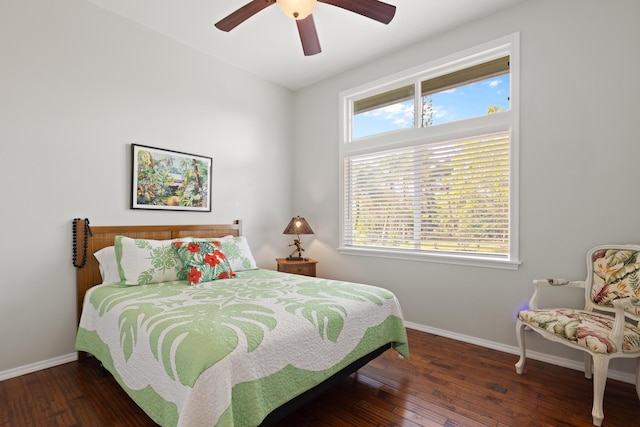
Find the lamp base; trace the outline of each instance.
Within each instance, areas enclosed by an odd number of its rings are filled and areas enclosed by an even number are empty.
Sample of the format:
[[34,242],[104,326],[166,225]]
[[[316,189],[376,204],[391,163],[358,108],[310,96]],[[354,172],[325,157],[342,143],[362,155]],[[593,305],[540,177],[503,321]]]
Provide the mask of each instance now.
[[293,257],[295,256],[289,256],[285,259],[287,260],[294,261],[308,261],[308,258],[304,258],[299,256]]

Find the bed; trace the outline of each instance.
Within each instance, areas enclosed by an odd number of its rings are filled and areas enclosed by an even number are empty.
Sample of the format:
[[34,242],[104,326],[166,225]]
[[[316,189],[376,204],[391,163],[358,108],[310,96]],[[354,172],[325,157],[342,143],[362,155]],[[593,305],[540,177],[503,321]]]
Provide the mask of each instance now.
[[121,226],[88,226],[88,220],[74,219],[74,263],[77,267],[78,332],[76,342],[79,360],[94,355],[133,400],[157,423],[163,426],[202,426],[241,427],[273,424],[387,350],[391,349],[408,358],[408,347],[402,312],[396,297],[388,290],[373,286],[290,274],[257,267],[246,238],[241,232],[241,222],[217,225]]

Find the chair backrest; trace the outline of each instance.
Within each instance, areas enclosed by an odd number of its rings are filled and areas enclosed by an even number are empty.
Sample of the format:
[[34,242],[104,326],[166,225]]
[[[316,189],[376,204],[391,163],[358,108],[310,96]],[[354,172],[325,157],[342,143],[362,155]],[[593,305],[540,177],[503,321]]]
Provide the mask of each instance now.
[[[593,248],[589,251],[586,258],[588,271],[586,292],[587,308],[612,312],[614,300],[627,297],[640,298],[640,245],[602,245]],[[640,314],[637,310],[632,314],[636,316]]]

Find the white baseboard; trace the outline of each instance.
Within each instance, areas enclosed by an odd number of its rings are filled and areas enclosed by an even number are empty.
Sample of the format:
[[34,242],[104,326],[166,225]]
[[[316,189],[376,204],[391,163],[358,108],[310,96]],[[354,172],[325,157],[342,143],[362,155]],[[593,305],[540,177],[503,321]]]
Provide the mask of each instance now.
[[38,362],[7,370],[0,372],[0,381],[6,380],[12,378],[27,374],[59,365],[77,360],[77,353],[75,352],[69,354]]
[[[405,322],[406,327],[444,337],[476,345],[519,356],[519,348],[477,338],[410,322]],[[69,354],[0,372],[0,381],[16,377],[37,371],[77,360],[77,352]],[[584,367],[583,363],[577,361],[528,350],[527,353],[528,358],[579,371],[583,371]],[[635,384],[635,378],[633,374],[623,372],[609,369],[608,378],[615,379],[626,383]],[[517,360],[518,359],[514,359],[514,365]]]
[[[473,337],[410,322],[405,322],[406,327],[440,336],[488,348],[515,355],[519,357],[520,353],[519,347],[506,345]],[[559,366],[564,367],[583,372],[584,370],[584,363],[543,353],[527,350],[526,354],[528,359],[532,359]],[[608,374],[608,378],[621,381],[626,383],[635,384],[635,375],[628,373],[609,369]],[[515,364],[519,358],[514,358],[514,375],[515,373]]]

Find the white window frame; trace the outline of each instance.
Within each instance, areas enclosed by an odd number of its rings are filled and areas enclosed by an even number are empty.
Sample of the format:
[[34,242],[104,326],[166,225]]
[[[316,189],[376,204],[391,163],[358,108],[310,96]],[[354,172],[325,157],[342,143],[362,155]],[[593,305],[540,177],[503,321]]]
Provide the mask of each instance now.
[[[516,270],[519,265],[519,200],[518,196],[519,156],[519,32],[501,38],[358,87],[339,93],[340,138],[339,145],[339,205],[340,231],[338,252],[342,254],[425,261],[461,265]],[[355,155],[440,141],[451,140],[496,132],[510,130],[509,223],[509,252],[505,258],[479,254],[475,255],[430,251],[419,251],[349,246],[345,244],[344,221],[344,166],[345,158]],[[510,109],[504,112],[426,127],[413,127],[359,138],[352,140],[353,105],[355,101],[408,84],[412,84],[505,56],[510,55]],[[416,120],[421,108],[415,108]],[[420,105],[418,92],[415,105]]]

